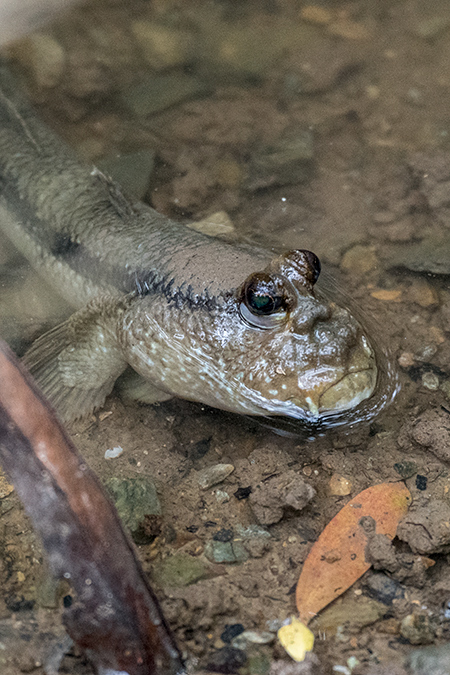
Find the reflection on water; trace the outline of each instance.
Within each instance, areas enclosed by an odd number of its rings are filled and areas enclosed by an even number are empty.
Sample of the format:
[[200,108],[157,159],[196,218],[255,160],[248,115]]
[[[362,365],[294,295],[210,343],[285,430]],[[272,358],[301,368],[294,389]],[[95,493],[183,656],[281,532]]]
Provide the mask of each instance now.
[[[185,221],[207,219],[219,212],[228,214],[226,236],[279,250],[301,248],[313,250],[353,304],[367,317],[376,342],[388,353],[383,393],[389,399],[395,386],[394,363],[398,360],[403,388],[398,400],[379,421],[355,433],[344,430],[308,443],[298,437],[276,438],[266,429],[245,420],[176,400],[149,409],[111,399],[100,417],[74,426],[80,448],[104,480],[113,474],[152,474],[164,496],[164,531],[143,554],[157,563],[184,546],[201,549],[212,534],[205,523],[222,530],[255,523],[251,512],[232,494],[280,470],[260,449],[276,445],[285,467],[287,455],[318,492],[314,504],[317,514],[295,515],[275,526],[280,540],[307,526],[317,533],[331,515],[326,488],[330,474],[347,474],[355,488],[400,477],[393,468],[410,453],[423,474],[430,461],[424,450],[397,443],[399,429],[411,413],[432,405],[446,407],[450,392],[449,367],[450,295],[447,281],[449,209],[450,10],[446,2],[304,3],[293,0],[255,2],[104,1],[87,3],[39,32],[5,48],[4,52],[24,82],[39,112],[85,159],[119,180],[127,190],[169,216]],[[0,246],[0,335],[21,352],[33,338],[65,317],[69,309],[3,239]],[[13,551],[1,570],[5,617],[21,610],[20,599],[40,607],[40,555],[31,563],[34,540],[16,514],[14,496],[1,499],[6,531],[2,546]],[[186,589],[186,617],[169,617],[188,649],[206,659],[226,622],[247,621],[249,627],[264,628],[265,619],[281,618],[279,602],[265,598],[261,586],[252,592],[253,609],[229,609],[233,590],[224,582],[228,606],[201,610],[212,615],[207,626],[213,638],[187,636],[186,625],[202,631],[190,613],[195,604]],[[184,479],[214,462],[232,463],[236,469],[221,490],[228,498],[206,493],[201,499]],[[283,574],[270,578],[274,596],[282,598],[282,617],[294,610],[285,604],[286,594],[297,574],[281,556],[276,562]],[[266,574],[268,549],[259,556],[250,553],[249,576]],[[126,451],[113,464],[103,461],[104,450],[120,445]],[[324,662],[341,663],[338,646],[323,647]],[[260,476],[254,473],[255,457],[266,465]],[[216,583],[208,578],[208,592],[214,597]],[[185,533],[190,526],[197,529],[188,542]],[[291,543],[299,562],[305,556]],[[21,531],[18,546],[11,533]],[[235,578],[245,588],[242,571]],[[358,659],[368,657],[361,646]]]

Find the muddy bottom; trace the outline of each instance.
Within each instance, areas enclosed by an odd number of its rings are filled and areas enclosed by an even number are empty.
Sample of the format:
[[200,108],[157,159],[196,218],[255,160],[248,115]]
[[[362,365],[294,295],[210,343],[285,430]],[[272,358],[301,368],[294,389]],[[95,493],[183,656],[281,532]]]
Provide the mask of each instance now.
[[[74,442],[118,502],[166,616],[193,668],[241,675],[346,673],[375,675],[449,672],[450,655],[441,648],[450,639],[450,291],[447,276],[450,272],[450,10],[446,2],[327,2],[316,5],[287,0],[260,2],[105,2],[87,4],[38,34],[12,45],[7,52],[44,119],[88,160],[129,181],[129,190],[169,216],[191,222],[226,211],[229,236],[280,250],[298,247],[314,250],[352,307],[359,307],[373,335],[399,372],[400,390],[392,405],[369,425],[331,430],[318,438],[297,428],[274,431],[269,420],[250,420],[177,399],[149,407],[110,396],[102,410],[68,427]],[[277,641],[276,630],[295,612],[295,585],[308,552],[330,519],[355,495],[373,484],[404,480],[414,499],[389,552],[371,550],[372,569],[321,614],[315,626],[314,656],[296,666]],[[51,581],[43,563],[43,555],[16,495],[0,483],[0,663],[4,675],[30,671],[39,675],[49,654],[68,652],[61,664],[62,673],[89,673],[89,667],[64,640],[59,615],[71,589]],[[0,333],[21,353],[33,338],[65,316],[67,308],[6,243],[0,248]],[[117,156],[145,150],[152,159],[137,174],[117,164]],[[422,667],[414,651],[425,646],[431,649]]]

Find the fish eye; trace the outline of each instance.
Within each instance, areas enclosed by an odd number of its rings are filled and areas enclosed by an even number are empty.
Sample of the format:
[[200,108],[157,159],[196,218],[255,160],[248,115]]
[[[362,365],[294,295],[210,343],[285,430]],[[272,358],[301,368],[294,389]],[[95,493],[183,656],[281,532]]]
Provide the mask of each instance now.
[[280,294],[273,279],[268,274],[260,273],[252,275],[245,283],[244,288],[244,301],[249,310],[256,315],[269,315],[282,309],[284,297]]
[[241,298],[240,311],[243,318],[251,325],[260,328],[271,328],[279,324],[280,320],[284,319],[288,306],[287,298],[283,291],[281,284],[267,273],[262,272],[251,275],[244,284]]

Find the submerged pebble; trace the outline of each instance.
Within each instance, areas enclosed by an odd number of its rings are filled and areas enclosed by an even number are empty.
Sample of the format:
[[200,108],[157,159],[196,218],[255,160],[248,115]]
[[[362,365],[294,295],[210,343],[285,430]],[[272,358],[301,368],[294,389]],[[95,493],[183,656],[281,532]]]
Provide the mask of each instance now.
[[3,473],[0,472],[0,499],[2,499],[6,497],[14,491],[14,489],[13,485],[9,483],[6,477]]
[[401,622],[400,631],[401,636],[406,639],[412,644],[429,644],[433,642],[435,638],[435,630],[434,623],[428,614],[418,612],[407,615]]
[[123,453],[123,449],[120,445],[116,447],[111,448],[113,449],[108,449],[106,450],[104,455],[105,459],[111,459],[116,458],[122,454]]
[[253,490],[249,499],[252,510],[256,518],[261,525],[269,525],[280,521],[283,516],[284,509],[289,507],[297,511],[303,509],[306,505],[315,495],[315,490],[300,477],[294,470],[289,470],[266,481],[260,482]]
[[216,499],[219,504],[223,504],[229,502],[230,500],[230,496],[228,492],[221,490],[216,490],[215,495]]
[[368,246],[356,245],[347,251],[344,255],[341,262],[341,268],[346,271],[356,274],[363,275],[377,268],[379,263],[374,246]]
[[148,189],[151,175],[154,167],[155,157],[155,152],[150,149],[143,149],[135,152],[122,153],[106,157],[96,162],[99,169],[118,183],[125,192],[138,199],[143,199]]
[[200,559],[185,553],[178,553],[163,560],[153,562],[152,576],[155,583],[159,588],[174,587],[184,587],[194,583],[207,576],[208,570],[206,564]]
[[265,631],[245,630],[240,634],[232,640],[232,645],[236,647],[242,649],[246,649],[249,643],[252,644],[269,644],[275,640],[275,636],[272,632]]
[[199,221],[193,222],[187,225],[192,229],[210,236],[228,236],[236,234],[235,228],[230,218],[227,213],[223,211],[219,211],[208,216]]
[[142,52],[145,59],[154,70],[162,70],[183,65],[193,53],[193,35],[186,31],[144,20],[138,20],[131,23],[131,30]]
[[120,517],[124,525],[130,532],[134,540],[138,543],[145,543],[149,538],[145,533],[145,520],[147,516],[161,515],[161,507],[154,482],[150,477],[128,478],[121,478],[113,477],[107,482],[106,487],[111,494]]
[[350,494],[352,489],[352,482],[344,476],[337,474],[333,474],[329,482],[329,491],[331,495],[341,496],[345,496]]
[[247,656],[245,652],[229,645],[226,646],[212,653],[208,658],[206,669],[217,673],[221,673],[225,675],[231,675],[238,672],[245,664],[247,660]]
[[373,599],[362,596],[353,596],[344,596],[339,603],[334,603],[325,608],[313,621],[311,625],[328,635],[335,635],[342,630],[342,626],[349,626],[352,630],[373,624],[385,615],[388,610],[385,604]]
[[400,583],[389,577],[385,574],[379,573],[374,573],[367,578],[366,585],[367,590],[372,597],[387,605],[391,605],[394,599],[403,598],[405,594],[404,590]]
[[441,645],[428,647],[419,650],[414,650],[408,657],[406,663],[412,675],[442,675],[449,671],[450,655],[450,643]]
[[197,481],[202,490],[206,490],[223,481],[234,471],[234,466],[231,464],[216,464],[215,466],[209,467],[198,472],[197,477]]
[[206,83],[195,77],[181,73],[173,73],[168,75],[147,76],[132,86],[122,94],[123,104],[134,114],[141,117],[158,113],[172,106],[187,100],[206,94],[210,88]]
[[46,33],[37,32],[16,43],[12,49],[13,54],[30,73],[37,87],[48,88],[55,87],[60,81],[63,75],[66,63],[66,53],[60,43],[52,36]]
[[248,190],[252,191],[274,186],[282,186],[306,181],[312,176],[314,152],[313,137],[312,131],[308,128],[298,128],[290,130],[274,144],[257,149],[251,157],[248,169],[248,174],[245,185]]
[[215,563],[232,563],[243,562],[248,559],[249,555],[246,549],[241,542],[235,540],[226,542],[213,540],[211,540],[206,543],[204,552],[207,559]]

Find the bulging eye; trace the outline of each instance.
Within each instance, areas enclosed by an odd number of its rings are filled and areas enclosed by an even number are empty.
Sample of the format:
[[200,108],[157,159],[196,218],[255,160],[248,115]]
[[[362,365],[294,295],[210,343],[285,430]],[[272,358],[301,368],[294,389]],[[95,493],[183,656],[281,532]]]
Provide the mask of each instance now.
[[244,319],[250,324],[259,328],[271,328],[279,324],[281,320],[284,320],[285,314],[288,308],[288,301],[282,287],[281,283],[266,273],[262,272],[251,275],[244,284],[241,298],[240,311]]

